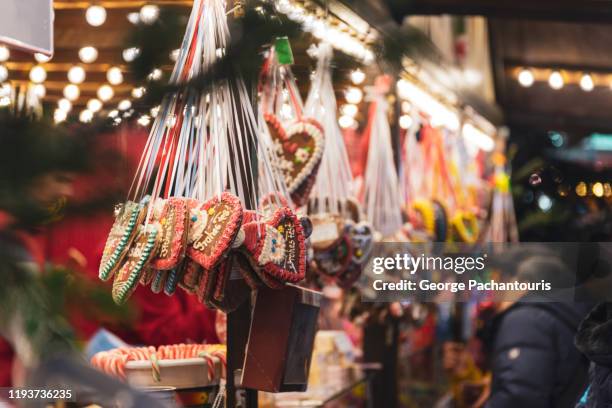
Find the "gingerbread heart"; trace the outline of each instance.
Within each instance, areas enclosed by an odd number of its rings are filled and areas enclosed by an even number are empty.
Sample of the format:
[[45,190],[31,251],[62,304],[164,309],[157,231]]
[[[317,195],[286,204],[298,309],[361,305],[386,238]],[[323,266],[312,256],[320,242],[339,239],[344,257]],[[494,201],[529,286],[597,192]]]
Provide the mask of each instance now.
[[151,263],[151,267],[158,270],[170,270],[176,268],[184,256],[188,230],[190,213],[185,200],[180,198],[170,198],[167,200],[158,200],[154,203],[155,209],[154,219],[161,225],[161,242],[159,251],[156,258]]
[[182,268],[182,276],[179,282],[179,287],[190,293],[196,293],[202,274],[202,268],[200,265],[188,258],[186,258],[180,267]]
[[192,229],[193,233],[189,239],[190,243],[187,248],[187,255],[208,271],[215,268],[231,248],[234,241],[240,230],[243,215],[243,211],[239,199],[230,193],[225,192],[220,196],[216,196],[206,202],[201,206],[199,214],[195,215],[196,219],[192,218]]
[[303,119],[295,121],[285,128],[275,115],[265,113],[264,117],[269,129],[273,144],[273,151],[277,159],[275,163],[283,175],[289,192],[294,203],[298,206],[304,205],[311,190],[316,176],[323,152],[324,143],[322,126],[312,119]]
[[334,278],[341,275],[348,267],[352,258],[353,253],[350,238],[344,234],[341,239],[330,249],[323,251],[314,251],[313,262],[317,272],[325,276]]
[[304,233],[299,218],[287,207],[283,207],[276,210],[270,219],[262,222],[253,222],[243,226],[245,234],[244,247],[250,257],[251,263],[260,268],[270,276],[281,281],[295,283],[304,279],[306,270],[306,257]]
[[309,217],[312,223],[312,233],[310,237],[310,241],[315,251],[324,251],[333,247],[342,237],[345,228],[343,219],[341,217],[328,214],[316,214]]
[[161,241],[160,236],[160,224],[153,223],[146,226],[140,226],[136,237],[126,256],[125,260],[115,276],[112,291],[112,296],[116,303],[121,304],[125,302],[135,289],[145,269],[158,250]]
[[109,280],[120,266],[132,243],[137,233],[137,226],[142,223],[146,214],[144,203],[137,203],[129,201],[117,209],[116,217],[108,237],[103,251],[102,258],[99,270],[99,278],[104,281]]
[[363,221],[355,224],[350,222],[347,226],[348,234],[350,238],[352,246],[352,261],[354,264],[361,265],[365,263],[369,258],[372,251],[374,240],[373,235],[373,231],[369,223]]

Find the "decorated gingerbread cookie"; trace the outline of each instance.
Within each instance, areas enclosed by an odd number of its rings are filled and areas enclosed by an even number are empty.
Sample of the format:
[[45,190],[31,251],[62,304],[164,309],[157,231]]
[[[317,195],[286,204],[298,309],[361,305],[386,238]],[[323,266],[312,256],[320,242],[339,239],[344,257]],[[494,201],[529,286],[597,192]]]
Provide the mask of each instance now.
[[352,247],[352,263],[359,265],[363,265],[369,258],[372,251],[374,240],[372,228],[368,222],[363,221],[358,223],[349,223],[347,226],[347,233],[351,241]]
[[[317,122],[310,119],[297,120],[285,128],[274,114],[266,114],[264,117],[268,125],[274,146],[273,150],[276,158],[276,164],[284,176],[288,190],[294,202],[298,206],[304,205],[313,183],[308,181],[315,178],[322,156],[324,143],[322,126]],[[305,191],[299,191],[298,195],[294,194],[304,185],[309,186]]]
[[116,303],[121,304],[125,302],[135,289],[140,279],[143,272],[153,257],[155,256],[160,244],[160,224],[153,223],[146,226],[141,225],[132,245],[129,250],[122,265],[116,274],[113,284],[112,295]]
[[137,233],[137,226],[143,222],[146,212],[144,204],[129,201],[117,208],[115,221],[108,236],[103,252],[99,272],[99,278],[104,281],[109,280],[120,266],[132,243]]
[[306,264],[305,238],[300,220],[289,208],[284,207],[276,210],[271,218],[262,222],[254,222],[244,226],[245,236],[244,247],[249,255],[253,265],[260,268],[270,276],[281,281],[294,283],[303,280],[305,276]]
[[156,199],[154,219],[161,225],[161,242],[159,251],[156,258],[151,262],[151,266],[155,269],[162,270],[170,270],[176,268],[184,256],[186,245],[190,213],[185,200],[180,198],[170,198],[166,200],[159,200],[161,204],[159,206]]
[[216,196],[207,201],[202,205],[195,221],[191,218],[193,232],[190,237],[187,249],[187,255],[205,269],[209,271],[219,264],[230,249],[239,232],[242,220],[243,212],[239,198],[225,191],[221,196]]
[[190,293],[195,294],[197,290],[203,271],[202,267],[200,265],[188,258],[186,258],[181,265],[182,273],[181,278],[179,282],[179,287]]

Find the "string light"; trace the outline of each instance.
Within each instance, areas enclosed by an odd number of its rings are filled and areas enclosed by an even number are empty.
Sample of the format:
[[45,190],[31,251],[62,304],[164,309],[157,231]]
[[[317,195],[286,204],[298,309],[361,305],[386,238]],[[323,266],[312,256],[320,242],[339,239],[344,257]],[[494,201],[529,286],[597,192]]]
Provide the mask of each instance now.
[[95,113],[99,111],[102,107],[103,105],[101,101],[97,99],[90,99],[87,104],[87,109],[92,112]]
[[117,67],[111,67],[107,72],[106,76],[108,81],[111,85],[118,85],[122,83],[123,81],[123,75],[121,69]]
[[172,51],[171,51],[169,55],[170,60],[174,62],[176,62],[178,59],[180,53],[180,49],[176,49]]
[[96,60],[98,56],[98,52],[96,48],[92,46],[87,46],[80,49],[78,54],[80,59],[83,63],[92,63]]
[[160,11],[158,6],[154,5],[144,5],[141,9],[139,15],[141,22],[148,25],[154,23],[158,19]]
[[70,101],[74,101],[79,98],[80,92],[79,87],[73,84],[69,84],[64,88],[63,93],[66,99]]
[[97,27],[101,26],[106,20],[107,14],[105,8],[99,5],[93,5],[87,8],[85,17],[87,22],[92,26]]
[[587,192],[587,186],[585,182],[579,182],[576,186],[575,191],[578,196],[582,197],[586,196]]
[[97,95],[100,100],[104,102],[109,101],[114,96],[114,92],[112,87],[108,85],[103,85],[97,90]]
[[46,88],[45,86],[41,84],[37,84],[32,88],[33,90],[34,95],[40,99],[44,98],[46,94]]
[[132,105],[130,101],[126,99],[127,100],[122,100],[118,105],[118,109],[122,111],[124,111],[130,109]]
[[143,97],[146,92],[146,89],[143,87],[136,87],[138,88],[134,88],[131,92],[132,97],[136,99]]
[[79,115],[79,120],[84,123],[88,123],[92,121],[94,115],[93,112],[87,109],[84,109]]
[[528,69],[522,69],[519,74],[518,77],[519,84],[524,87],[531,87],[533,84],[535,80],[534,76],[532,71]]
[[348,88],[345,94],[346,101],[352,104],[356,104],[360,103],[363,97],[363,93],[360,88],[353,87],[349,87],[351,88]]
[[158,68],[155,68],[148,76],[148,80],[151,81],[157,81],[161,79],[163,74],[162,70]]
[[67,117],[67,112],[61,109],[56,109],[54,112],[54,121],[56,124],[65,121]]
[[358,85],[359,85],[364,82],[366,76],[364,72],[359,69],[355,69],[357,70],[352,71],[350,77],[351,75],[351,80],[353,84]]
[[592,189],[592,193],[597,197],[603,197],[604,193],[604,186],[601,182],[597,182],[593,184]]
[[339,118],[338,122],[340,127],[344,129],[352,127],[355,125],[355,120],[351,116],[343,115]]
[[140,13],[138,12],[131,12],[127,14],[127,18],[129,22],[135,25],[137,25],[140,21]]
[[82,67],[78,66],[74,66],[69,69],[67,76],[69,81],[74,84],[80,84],[85,81],[86,75],[85,71]]
[[68,112],[72,109],[72,104],[68,99],[64,98],[63,98],[58,101],[58,108],[63,111]]
[[46,63],[50,61],[51,59],[51,57],[43,54],[41,53],[35,53],[34,55],[34,59],[39,63]]
[[4,62],[8,60],[10,57],[10,51],[8,47],[1,45],[0,48],[0,62]]
[[553,89],[558,90],[564,87],[564,80],[560,72],[558,71],[553,71],[550,75],[548,80],[549,86]]
[[0,83],[1,83],[7,80],[9,75],[9,72],[5,65],[0,65]]
[[343,115],[349,116],[354,118],[357,114],[358,112],[358,108],[356,105],[352,104],[346,104],[341,107],[341,111]]
[[580,86],[585,92],[589,92],[593,90],[594,88],[594,83],[592,78],[590,74],[585,74],[581,77],[580,82]]
[[115,109],[113,110],[112,110],[108,113],[108,117],[113,118],[114,118],[118,117],[119,113],[119,111]]
[[151,120],[151,118],[147,115],[143,115],[138,119],[137,123],[145,127],[149,125]]
[[401,115],[399,119],[399,126],[403,129],[408,129],[412,126],[413,120],[411,116],[409,115]]
[[47,76],[46,70],[41,66],[35,66],[30,70],[29,77],[30,81],[34,83],[40,83],[44,82]]
[[135,60],[140,54],[140,49],[136,47],[133,47],[123,50],[122,55],[123,59],[127,62],[131,62]]

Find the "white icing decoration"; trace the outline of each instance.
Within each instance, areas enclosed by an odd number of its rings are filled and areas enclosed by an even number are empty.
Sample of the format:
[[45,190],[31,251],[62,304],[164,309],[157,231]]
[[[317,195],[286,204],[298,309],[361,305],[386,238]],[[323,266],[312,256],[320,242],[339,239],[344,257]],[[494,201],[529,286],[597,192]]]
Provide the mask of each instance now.
[[[276,228],[266,225],[265,230],[264,242],[262,250],[258,259],[259,265],[264,265],[271,262],[279,264],[283,261],[285,253],[285,240],[283,236]],[[277,240],[275,245],[272,240]],[[273,247],[275,251],[271,251]]]

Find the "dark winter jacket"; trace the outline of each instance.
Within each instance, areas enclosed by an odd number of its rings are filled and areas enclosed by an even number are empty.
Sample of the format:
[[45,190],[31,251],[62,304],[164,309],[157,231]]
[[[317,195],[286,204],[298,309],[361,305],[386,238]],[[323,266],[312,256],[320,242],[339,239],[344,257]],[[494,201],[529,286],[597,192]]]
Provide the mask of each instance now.
[[594,309],[589,314],[580,326],[576,339],[576,346],[581,351],[593,362],[593,367],[590,374],[590,386],[587,399],[586,407],[591,408],[608,408],[612,407],[612,303],[601,303]]
[[558,408],[573,407],[588,383],[588,361],[577,349],[574,345],[573,339],[580,323],[589,310],[591,305],[579,303],[522,302],[514,305],[495,318],[495,331],[491,364],[493,375],[491,393],[486,408]]

